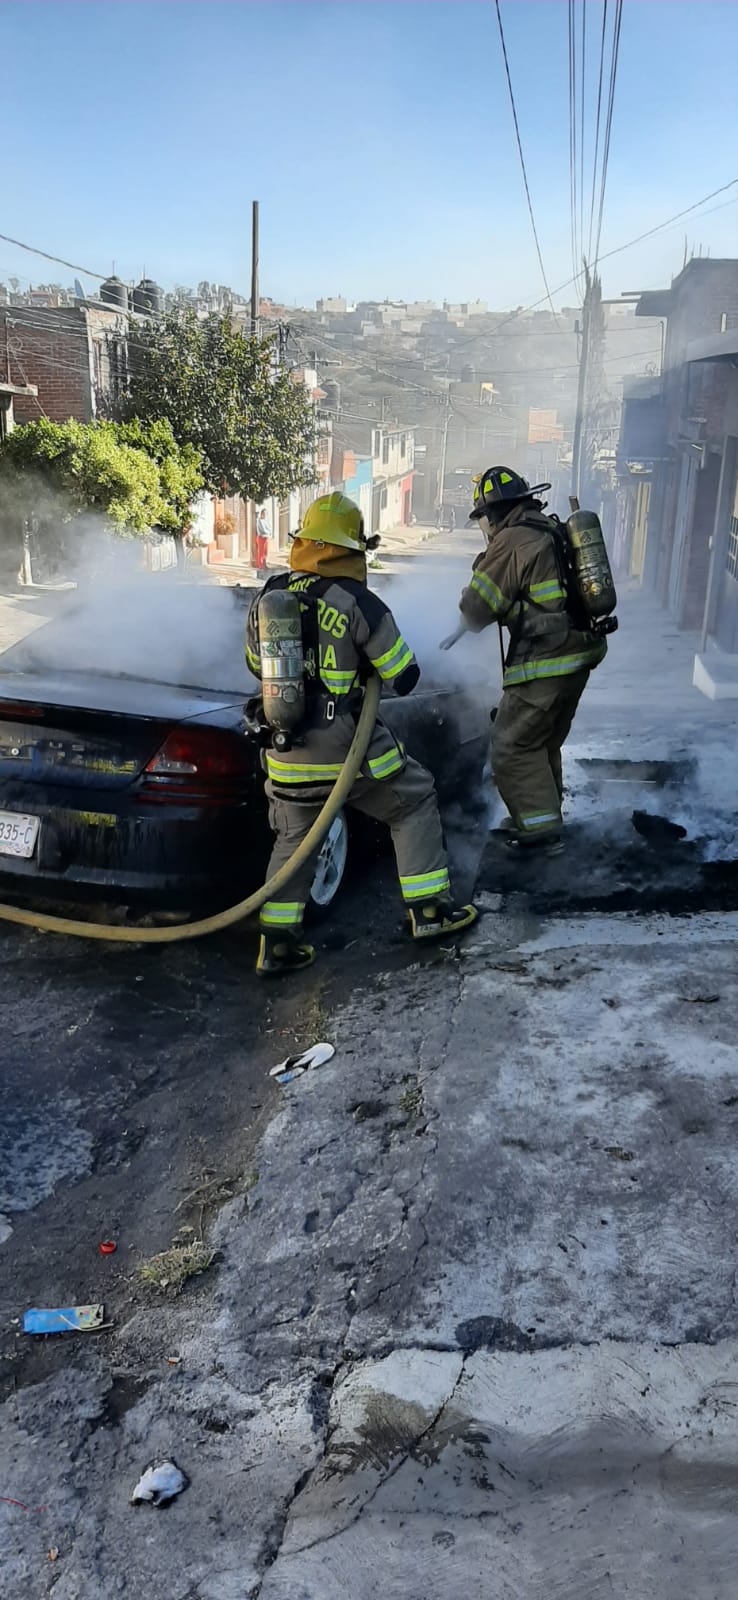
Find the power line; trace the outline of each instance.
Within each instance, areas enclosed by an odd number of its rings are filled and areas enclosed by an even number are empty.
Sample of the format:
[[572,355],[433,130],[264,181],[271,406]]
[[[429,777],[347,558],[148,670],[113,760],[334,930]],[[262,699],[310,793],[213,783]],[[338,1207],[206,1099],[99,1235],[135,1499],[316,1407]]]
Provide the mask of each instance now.
[[568,82],[569,104],[569,171],[571,256],[574,281],[578,278],[577,207],[577,150],[576,127],[576,46],[574,8],[574,0],[568,0],[567,11],[568,33]]
[[592,179],[589,220],[588,239],[588,256],[591,256],[595,200],[595,194],[600,132],[603,82],[604,78],[604,64],[608,0],[603,0],[603,10],[598,82],[594,155],[592,169]]
[[[598,257],[600,263],[613,257],[631,248],[666,229],[698,209],[710,200],[738,185],[738,176],[669,218]],[[543,304],[548,296],[544,295],[536,300],[508,314],[492,333],[485,331],[473,334],[458,344],[457,348],[465,348],[485,338],[495,337],[502,328],[517,320],[525,314],[535,310]],[[553,293],[558,295],[575,284],[577,277],[573,276],[556,287]],[[737,203],[734,199],[725,203],[725,206]],[[723,205],[711,209],[714,211],[725,208]]]
[[603,218],[605,195],[608,171],[612,126],[622,18],[623,0],[616,0],[608,100],[606,123],[603,151],[598,222],[594,255],[594,263],[595,269],[598,261]]
[[[438,400],[444,398],[441,389],[431,389],[404,379],[366,360],[360,360],[343,351],[336,343],[322,338],[311,329],[303,327],[299,331],[310,343],[321,344],[346,365],[351,365],[385,378],[398,386]],[[600,262],[610,259],[663,231],[699,209],[709,201],[738,186],[738,176],[649,229],[599,256]],[[538,309],[549,297],[548,292],[536,300],[505,316],[495,329],[471,334],[456,342],[455,350],[463,349],[484,339],[495,339],[507,327],[526,313]],[[0,307],[13,321],[13,314],[19,312],[25,314],[16,322],[18,327],[33,327],[49,331],[49,322],[40,318],[46,317],[46,311],[36,307]],[[61,258],[26,245],[20,247],[67,266]],[[578,274],[561,283],[553,292],[558,295],[576,283]],[[702,213],[706,216],[738,202],[738,196]],[[59,321],[55,331],[69,331],[69,323]],[[123,334],[129,344],[136,345],[140,342],[129,335]],[[40,320],[33,323],[27,313],[34,311]],[[70,310],[74,307],[48,309],[52,316],[59,310]],[[292,336],[299,345],[296,328],[291,324]],[[101,276],[78,266],[90,276]],[[559,337],[566,337],[568,330],[563,330]],[[10,243],[21,243],[11,239]]]
[[582,54],[581,65],[581,108],[580,131],[580,177],[579,200],[579,232],[580,248],[583,253],[584,243],[584,182],[585,160],[585,93],[586,71],[586,0],[581,0],[581,18],[582,24],[581,47]]
[[0,232],[0,240],[9,243],[22,250],[42,257],[47,260],[66,267],[73,271],[104,281],[110,275],[106,273],[100,273],[57,256],[4,234]]
[[556,315],[546,274],[535,220],[521,138],[514,94],[511,78],[502,21],[499,0],[494,0],[512,112],[519,156],[531,224],[536,250],[547,297],[551,306],[552,313]]

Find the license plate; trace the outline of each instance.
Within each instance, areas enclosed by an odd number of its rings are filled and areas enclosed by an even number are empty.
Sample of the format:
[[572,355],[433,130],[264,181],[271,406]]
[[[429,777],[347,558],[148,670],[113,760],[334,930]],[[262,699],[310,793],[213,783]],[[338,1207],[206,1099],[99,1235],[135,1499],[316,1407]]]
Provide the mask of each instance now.
[[29,858],[33,855],[40,827],[40,818],[29,815],[0,811],[0,855]]

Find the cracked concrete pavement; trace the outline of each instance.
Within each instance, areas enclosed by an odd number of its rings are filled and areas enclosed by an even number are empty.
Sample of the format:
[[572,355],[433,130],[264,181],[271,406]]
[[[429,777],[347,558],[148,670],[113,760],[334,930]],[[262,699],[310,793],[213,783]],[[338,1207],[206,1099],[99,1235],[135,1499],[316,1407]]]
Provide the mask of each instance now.
[[[370,987],[331,1013],[336,1061],[285,1090],[253,1156],[256,1181],[221,1210],[212,1233],[221,1255],[216,1273],[177,1305],[141,1308],[115,1334],[70,1344],[55,1376],[7,1396],[2,1427],[3,1490],[44,1512],[2,1506],[5,1592],[70,1600],[145,1592],[154,1600],[333,1600],[339,1596],[540,1596],[733,1597],[738,1540],[735,1510],[736,1318],[736,917],[585,919],[564,926],[488,914],[460,957],[439,952],[408,970],[375,973]],[[170,1451],[193,1482],[167,1514],[129,1508],[128,1495],[144,1462]]]
[[[165,958],[146,979],[134,1023],[138,954],[110,954],[83,982],[95,1014],[83,1044],[64,1042],[78,1003],[79,967],[62,945],[50,967],[31,945],[0,948],[9,986],[4,1018],[25,1033],[9,1076],[38,1072],[41,1103],[72,1048],[90,1053],[108,1104],[107,1140],[122,1148],[145,1213],[129,1223],[137,1250],[149,1215],[159,1231],[176,1227],[185,1178],[167,1118],[178,1094],[181,1125],[200,1120],[233,1179],[210,1213],[217,1264],[174,1301],[115,1291],[111,1331],[37,1346],[11,1328],[31,1281],[37,1304],[51,1267],[32,1229],[57,1230],[57,1294],[65,1279],[82,1299],[88,1234],[122,1178],[120,1166],[75,1177],[76,1145],[48,1193],[0,1249],[20,1280],[0,1294],[8,1358],[0,1431],[0,1595],[73,1600],[146,1595],[148,1600],[491,1600],[734,1600],[738,1543],[736,1230],[738,1097],[738,910],[556,912],[555,895],[506,888],[490,854],[482,870],[484,918],[460,949],[413,950],[380,934],[332,957],[329,935],[309,986],[263,1000],[235,954]],[[257,1089],[289,1026],[335,1042],[335,1060],[278,1092]],[[130,1508],[128,1497],[144,1464],[172,1453],[191,1485],[167,1512]],[[679,733],[661,745],[734,740],[733,713],[700,707],[681,684]],[[388,888],[380,873],[333,925],[339,945],[357,914],[384,922]],[[84,1079],[63,1079],[69,1140],[86,1130]],[[598,739],[628,749],[632,730],[603,716],[603,699],[587,712]],[[125,1093],[116,1033],[122,1029],[135,1092]],[[663,687],[655,675],[644,698],[655,727]],[[587,833],[574,846],[572,877],[584,873]],[[681,869],[654,857],[649,883]],[[97,997],[96,984],[120,984],[118,1003]],[[44,1021],[30,998],[45,972]]]

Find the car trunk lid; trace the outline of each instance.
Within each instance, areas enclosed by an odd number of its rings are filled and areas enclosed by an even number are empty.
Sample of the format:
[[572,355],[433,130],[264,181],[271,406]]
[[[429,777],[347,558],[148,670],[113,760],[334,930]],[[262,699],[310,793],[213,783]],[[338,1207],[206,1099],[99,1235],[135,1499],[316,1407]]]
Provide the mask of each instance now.
[[132,784],[156,754],[171,726],[228,710],[228,698],[171,687],[55,673],[53,681],[36,675],[0,675],[0,774],[1,778],[69,786],[99,787],[108,790],[122,789]]

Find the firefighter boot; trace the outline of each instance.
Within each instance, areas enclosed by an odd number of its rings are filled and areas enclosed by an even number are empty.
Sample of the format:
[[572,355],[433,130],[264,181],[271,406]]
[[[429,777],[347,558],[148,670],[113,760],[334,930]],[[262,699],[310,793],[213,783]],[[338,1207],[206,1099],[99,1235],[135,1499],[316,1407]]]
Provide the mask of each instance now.
[[444,936],[454,936],[472,926],[478,918],[478,912],[474,906],[455,907],[448,901],[434,899],[421,902],[409,908],[409,913],[413,938],[418,940],[438,938]]
[[298,971],[311,965],[315,959],[315,949],[308,944],[302,943],[295,933],[289,930],[281,930],[277,932],[261,932],[256,968],[256,975],[262,978],[277,976]]
[[565,848],[564,842],[559,834],[545,834],[538,838],[522,838],[517,832],[503,831],[503,841],[509,851],[518,855],[521,859],[526,857],[530,859],[543,856],[549,858],[562,854]]

